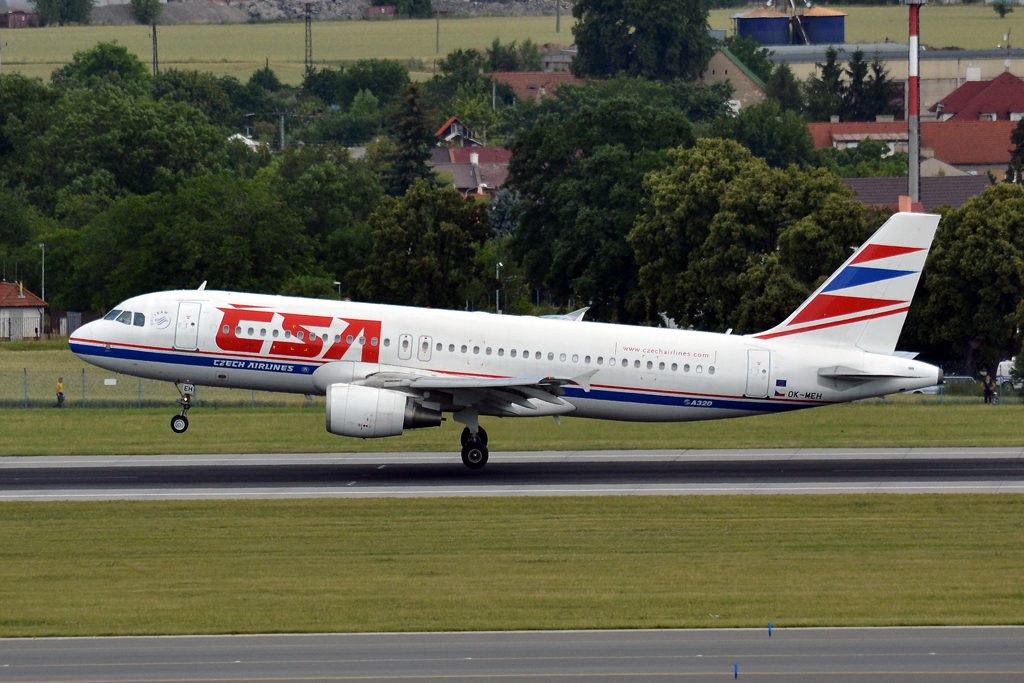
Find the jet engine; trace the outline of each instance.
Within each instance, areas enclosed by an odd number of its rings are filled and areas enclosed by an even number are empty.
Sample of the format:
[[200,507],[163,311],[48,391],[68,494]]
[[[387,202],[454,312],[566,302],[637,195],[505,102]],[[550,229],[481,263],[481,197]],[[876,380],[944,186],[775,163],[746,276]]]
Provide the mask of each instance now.
[[397,391],[343,383],[336,383],[328,386],[326,392],[326,428],[328,432],[338,435],[363,438],[373,438],[402,435],[404,429],[440,426],[441,412],[427,409],[419,405],[407,394]]

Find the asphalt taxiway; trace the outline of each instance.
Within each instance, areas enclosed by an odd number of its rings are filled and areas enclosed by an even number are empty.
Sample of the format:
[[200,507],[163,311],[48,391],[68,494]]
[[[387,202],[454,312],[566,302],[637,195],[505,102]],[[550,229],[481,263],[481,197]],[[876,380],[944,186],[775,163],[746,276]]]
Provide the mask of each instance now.
[[667,680],[820,681],[932,682],[937,681],[1007,682],[1024,680],[1024,627],[774,629],[771,638],[765,629],[508,632],[74,638],[0,640],[0,680],[12,682],[73,681],[416,681],[420,680],[497,681]]
[[0,457],[0,500],[220,499],[237,498],[507,496],[552,495],[661,495],[714,494],[1024,492],[1024,448],[793,449],[633,451],[552,451],[492,453],[488,466],[476,472],[464,468],[457,453],[281,454],[32,457]]

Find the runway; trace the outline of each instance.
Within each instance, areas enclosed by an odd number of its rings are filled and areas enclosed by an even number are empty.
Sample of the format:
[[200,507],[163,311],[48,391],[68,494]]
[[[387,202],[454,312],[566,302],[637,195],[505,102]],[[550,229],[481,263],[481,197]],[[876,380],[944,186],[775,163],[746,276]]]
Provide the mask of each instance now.
[[323,498],[581,495],[676,495],[767,494],[1024,492],[1024,447],[1005,448],[800,449],[734,450],[495,452],[483,471],[466,470],[457,453],[168,455],[149,456],[0,457],[0,501]]
[[774,629],[770,638],[766,629],[435,633],[35,639],[0,640],[0,679],[11,682],[72,681],[416,681],[422,680],[499,681],[544,680],[669,680],[812,681],[959,681],[986,682],[1020,681],[1024,675],[1024,627]]

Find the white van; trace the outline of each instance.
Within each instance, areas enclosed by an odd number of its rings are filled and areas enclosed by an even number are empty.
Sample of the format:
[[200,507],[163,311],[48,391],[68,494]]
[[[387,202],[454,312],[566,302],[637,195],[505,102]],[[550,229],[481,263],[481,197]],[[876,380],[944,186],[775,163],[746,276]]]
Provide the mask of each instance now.
[[1014,379],[1011,375],[1016,356],[1008,360],[1004,360],[998,364],[997,371],[997,381],[1004,391],[1011,388],[1020,390],[1024,385],[1024,381],[1018,379]]

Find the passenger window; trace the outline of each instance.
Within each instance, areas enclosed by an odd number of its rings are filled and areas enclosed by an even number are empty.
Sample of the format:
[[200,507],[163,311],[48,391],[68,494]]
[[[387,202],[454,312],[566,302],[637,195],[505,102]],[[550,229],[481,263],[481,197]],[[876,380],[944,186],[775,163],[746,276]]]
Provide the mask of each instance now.
[[566,360],[566,355],[567,354],[561,353],[559,357],[560,362],[565,362]]
[[517,356],[517,350],[515,349],[511,349],[510,351],[510,355],[513,359],[514,358]]
[[383,343],[384,347],[389,347],[390,345],[390,339],[388,338],[384,338]]
[[297,338],[300,340],[304,340],[305,336],[305,332],[303,331],[299,331],[297,334]]
[[254,331],[251,327],[247,329],[247,335],[251,337],[252,336],[254,336]]
[[[290,331],[286,330],[284,332],[284,338],[288,340],[291,336],[291,335]],[[236,328],[236,334],[240,329],[241,328]]]
[[230,329],[228,325],[224,325],[222,329],[222,333],[226,335],[229,334]]
[[499,348],[498,351],[498,356],[500,357],[504,356],[504,350],[503,348]]
[[698,365],[697,367],[696,365],[696,372],[697,374],[701,374],[702,372],[702,366]]
[[449,344],[448,350],[450,353],[454,353],[455,351],[455,345],[453,344]]
[[436,349],[439,353],[440,352],[443,350],[443,344],[441,343],[437,343],[436,345]]
[[572,357],[572,361],[574,364],[579,362],[579,356],[576,354],[575,353]]
[[104,315],[104,320],[114,320],[120,315],[122,311],[118,309],[112,309],[105,317]]
[[648,361],[647,364],[647,369],[652,369],[653,367],[653,363],[652,361]]
[[128,311],[124,311],[116,318],[116,322],[118,322],[127,325],[131,325],[132,319],[132,313]]
[[676,363],[673,363],[671,366],[671,371],[675,372],[676,370],[677,372],[678,367]]
[[141,313],[135,312],[133,320],[133,325],[143,327],[145,326],[145,315]]
[[240,336],[241,334],[241,327],[239,326],[235,328],[235,334],[236,336]]
[[[639,360],[635,360],[634,362],[634,366],[635,368],[639,368],[640,366],[640,362]],[[648,363],[649,368],[650,367],[650,363]]]
[[279,335],[279,330],[275,329],[273,330],[272,331],[272,337],[276,339]]
[[321,335],[321,341],[325,343],[328,341],[328,335],[325,333]]
[[591,362],[591,358],[588,354],[588,356],[586,356],[584,360],[585,364],[589,364]]
[[715,370],[714,366],[709,366],[708,371],[709,375],[711,375],[715,374]]
[[547,357],[549,361],[552,361],[554,359],[554,355],[553,352],[548,352]]
[[597,360],[597,364],[599,365],[603,365],[603,357],[598,357]]
[[266,336],[266,330],[265,328],[261,328],[260,332],[260,336],[261,338],[265,338]]
[[485,351],[486,355],[490,356],[491,354],[492,356],[492,349],[491,347],[487,347]]
[[461,353],[465,354],[468,350],[468,348],[466,345],[462,345],[461,348]]
[[336,334],[334,338],[334,343],[336,344],[340,343],[341,339],[341,335],[340,334]]
[[359,346],[360,345],[364,345],[365,343],[365,337],[361,336],[358,339]]
[[378,344],[378,339],[377,337],[373,337],[372,339],[371,337],[371,346],[376,347]]
[[683,372],[688,372],[690,371],[690,367],[689,364],[684,364],[683,367]]
[[613,357],[609,359],[609,365],[614,367],[616,364],[616,359]]
[[476,346],[473,349],[473,353],[475,354],[479,354],[480,350],[480,347]]
[[530,353],[528,350],[524,350],[523,353],[523,358],[525,359],[529,359],[530,357]]
[[660,362],[659,365],[659,370],[662,370],[662,372],[665,368],[665,364],[664,362]]
[[[403,350],[409,349],[410,345],[410,341],[407,339],[403,339],[401,342],[401,346]],[[351,335],[347,337],[348,343],[351,343],[352,337]]]
[[[354,342],[354,338],[351,334],[346,337],[346,343],[350,345]],[[407,346],[408,344],[403,342],[403,346]]]
[[427,341],[423,341],[422,345],[422,351],[426,353],[429,349],[429,342]]

